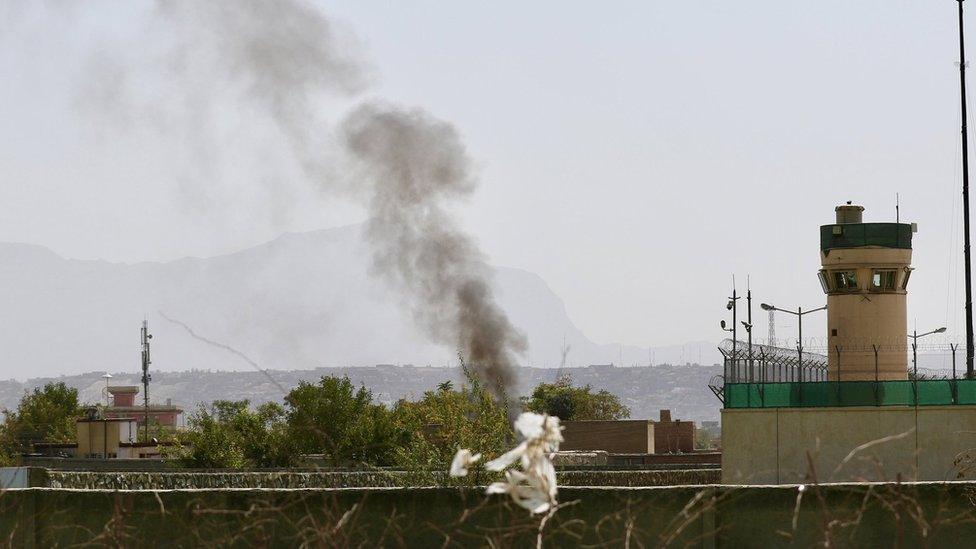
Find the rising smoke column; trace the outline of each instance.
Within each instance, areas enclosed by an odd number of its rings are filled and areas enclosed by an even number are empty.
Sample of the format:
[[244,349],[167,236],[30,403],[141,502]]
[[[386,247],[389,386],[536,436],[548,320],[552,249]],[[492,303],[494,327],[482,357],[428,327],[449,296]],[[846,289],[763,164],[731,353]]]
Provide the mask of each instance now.
[[[362,200],[370,217],[366,237],[374,253],[374,271],[403,295],[415,319],[433,341],[458,349],[496,397],[513,395],[516,357],[528,344],[496,302],[490,282],[491,272],[477,246],[448,212],[452,201],[469,196],[476,186],[464,146],[455,128],[422,112],[372,102],[354,109],[339,126],[339,143],[334,143],[335,128],[320,111],[328,97],[354,98],[369,85],[371,72],[359,58],[357,41],[344,38],[330,19],[309,2],[298,0],[158,0],[153,6],[151,32],[161,34],[162,51],[135,44],[133,48],[110,47],[93,58],[92,73],[113,78],[87,78],[94,85],[109,81],[110,89],[88,89],[81,104],[104,116],[118,113],[124,105],[155,113],[179,129],[166,139],[189,140],[192,149],[206,152],[195,159],[205,164],[221,154],[223,146],[204,143],[204,135],[224,136],[206,125],[210,114],[231,110],[270,121],[277,131],[270,137],[287,145],[289,155],[299,165],[306,184],[332,194],[351,192]],[[125,98],[130,83],[159,80],[168,93],[147,102]],[[359,175],[346,182],[335,167],[348,155]],[[201,187],[209,183],[201,178],[193,182]]]
[[414,316],[434,342],[458,346],[497,399],[513,393],[515,356],[527,349],[526,339],[511,323],[496,301],[490,283],[490,270],[477,246],[446,210],[450,202],[471,194],[476,186],[464,145],[454,127],[419,110],[407,110],[387,105],[369,104],[360,107],[350,114],[341,126],[344,142],[361,170],[359,175],[368,189],[367,204],[371,218],[367,227],[367,237],[373,248],[375,271],[389,281],[408,298]]

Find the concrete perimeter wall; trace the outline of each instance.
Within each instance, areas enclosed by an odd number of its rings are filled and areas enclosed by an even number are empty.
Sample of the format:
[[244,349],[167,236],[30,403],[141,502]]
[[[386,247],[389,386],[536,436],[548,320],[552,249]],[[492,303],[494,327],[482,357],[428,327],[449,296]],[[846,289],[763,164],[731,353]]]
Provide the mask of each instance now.
[[976,406],[939,406],[891,407],[730,409],[722,410],[723,435],[722,482],[732,484],[776,484],[780,483],[914,480],[937,481],[976,477],[976,462],[966,465],[968,453],[976,449]]
[[[430,471],[418,472],[383,470],[365,471],[206,471],[192,470],[161,472],[56,471],[34,467],[26,468],[0,468],[0,488],[16,488],[37,487],[81,489],[150,490],[183,489],[302,489],[431,486],[463,486],[473,482],[485,485],[500,479],[500,474],[477,471],[464,480],[449,478],[446,471]],[[636,470],[591,468],[582,470],[557,470],[557,481],[559,486],[665,486],[710,484],[720,482],[720,470],[716,468],[665,470]]]
[[[346,547],[534,546],[541,518],[512,505],[506,496],[485,497],[481,488],[434,488],[266,490],[182,490],[130,491],[29,488],[0,491],[0,539],[15,547],[90,545],[134,547],[190,546],[292,547],[302,545]],[[958,547],[961,541],[976,536],[972,499],[973,483],[901,484],[743,487],[713,486],[651,488],[563,488],[558,494],[563,505],[547,523],[543,534],[546,547],[595,546],[718,547],[830,546],[835,547]]]

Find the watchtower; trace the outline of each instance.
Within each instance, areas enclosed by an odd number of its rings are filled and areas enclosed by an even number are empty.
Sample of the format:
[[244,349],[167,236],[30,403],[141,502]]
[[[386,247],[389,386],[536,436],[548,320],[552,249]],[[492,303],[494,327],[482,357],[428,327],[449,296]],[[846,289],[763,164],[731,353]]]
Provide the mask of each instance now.
[[848,202],[835,208],[836,223],[820,226],[820,244],[821,268],[819,278],[827,299],[828,380],[832,381],[879,380],[907,380],[907,287],[911,273],[912,237],[915,228],[914,224],[894,223],[863,223],[863,206]]

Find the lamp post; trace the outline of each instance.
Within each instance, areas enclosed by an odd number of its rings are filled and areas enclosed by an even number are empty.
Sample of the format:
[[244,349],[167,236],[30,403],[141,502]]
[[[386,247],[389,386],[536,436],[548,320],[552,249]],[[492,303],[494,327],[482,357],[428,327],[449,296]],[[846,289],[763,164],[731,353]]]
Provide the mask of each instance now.
[[798,357],[798,368],[800,380],[802,383],[802,354],[803,350],[802,341],[802,319],[803,315],[827,309],[826,305],[819,308],[805,311],[799,306],[796,311],[782,309],[766,303],[761,303],[760,305],[762,309],[768,311],[772,310],[795,315],[798,319],[798,339],[797,343]]
[[918,377],[917,376],[917,340],[922,337],[937,333],[943,333],[946,331],[946,327],[942,327],[919,335],[915,329],[912,334],[908,335],[913,341],[912,345],[913,355],[913,372],[914,380],[917,384]]

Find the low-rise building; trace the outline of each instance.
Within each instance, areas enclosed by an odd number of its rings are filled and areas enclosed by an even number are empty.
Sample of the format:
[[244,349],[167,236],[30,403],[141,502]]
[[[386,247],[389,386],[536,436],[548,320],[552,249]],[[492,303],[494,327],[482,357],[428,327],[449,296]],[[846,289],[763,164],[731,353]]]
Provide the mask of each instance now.
[[662,454],[691,453],[695,451],[696,426],[693,421],[672,420],[670,410],[660,410],[660,417],[659,421],[647,420],[566,421],[562,422],[564,442],[559,447],[564,450],[593,451],[600,450],[616,454]]
[[119,458],[123,443],[131,443],[137,441],[138,423],[132,418],[110,418],[88,417],[77,420],[77,435],[75,453],[75,457],[101,459]]
[[137,403],[136,397],[141,389],[137,386],[110,386],[106,389],[110,395],[111,401],[104,411],[104,416],[111,419],[118,418],[135,418],[139,425],[144,425],[148,411],[149,425],[157,425],[174,428],[179,424],[180,417],[183,413],[183,408],[178,405],[174,405],[168,398],[165,404],[150,404],[147,411],[146,407]]
[[655,445],[655,432],[653,423],[649,420],[608,420],[604,421],[562,421],[564,442],[560,444],[560,449],[568,451],[604,451],[609,453],[626,454],[645,454],[652,453]]
[[659,421],[654,423],[654,448],[653,453],[658,454],[689,453],[695,451],[696,428],[694,422],[690,421],[672,420],[670,410],[660,410]]
[[139,431],[138,421],[132,417],[105,417],[98,414],[97,410],[92,408],[85,418],[79,418],[76,422],[76,437],[74,443],[34,443],[34,453],[52,457],[90,459],[136,459],[161,457],[160,444],[157,440],[139,441],[138,435]]

